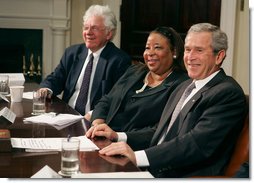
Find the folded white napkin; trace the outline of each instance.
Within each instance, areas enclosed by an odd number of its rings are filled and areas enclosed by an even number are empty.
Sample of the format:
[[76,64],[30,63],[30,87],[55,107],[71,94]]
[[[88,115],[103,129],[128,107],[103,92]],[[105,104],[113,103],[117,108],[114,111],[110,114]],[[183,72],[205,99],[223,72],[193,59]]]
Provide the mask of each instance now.
[[33,178],[62,178],[60,175],[47,165],[44,166],[44,167],[32,176],[30,177]]

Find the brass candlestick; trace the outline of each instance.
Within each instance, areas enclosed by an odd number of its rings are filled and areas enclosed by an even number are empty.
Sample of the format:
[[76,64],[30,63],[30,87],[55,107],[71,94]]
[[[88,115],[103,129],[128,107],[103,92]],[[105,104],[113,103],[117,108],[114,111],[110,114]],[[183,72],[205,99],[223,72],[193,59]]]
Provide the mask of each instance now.
[[38,63],[37,68],[37,75],[40,76],[41,76],[41,69],[40,62],[41,64],[40,57],[41,56],[38,56],[38,60],[37,65]]
[[31,76],[31,78],[34,74],[34,68],[35,68],[33,60],[33,52],[30,57],[30,67],[29,68],[30,72],[29,76]]
[[25,77],[27,75],[26,70],[26,63],[25,56],[23,56],[23,64],[22,69],[23,67],[23,73]]

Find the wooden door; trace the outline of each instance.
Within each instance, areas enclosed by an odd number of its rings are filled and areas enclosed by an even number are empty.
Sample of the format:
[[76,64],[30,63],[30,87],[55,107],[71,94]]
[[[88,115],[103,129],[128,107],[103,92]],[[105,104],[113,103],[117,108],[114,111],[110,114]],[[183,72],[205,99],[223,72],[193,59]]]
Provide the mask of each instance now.
[[220,18],[221,0],[122,0],[120,20],[121,20],[121,48],[131,55],[133,60],[143,61],[143,53],[147,37],[150,31],[159,26],[170,26],[180,33],[184,40],[186,33],[190,26],[196,23],[204,22],[208,22],[220,26]]

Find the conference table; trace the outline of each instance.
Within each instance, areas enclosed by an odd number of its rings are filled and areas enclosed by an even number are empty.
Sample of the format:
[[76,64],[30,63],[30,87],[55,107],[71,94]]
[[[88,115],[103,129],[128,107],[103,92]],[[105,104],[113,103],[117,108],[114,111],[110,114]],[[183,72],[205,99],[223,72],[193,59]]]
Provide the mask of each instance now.
[[[9,130],[11,138],[36,138],[41,137],[45,138],[56,137],[67,137],[67,135],[76,136],[84,135],[89,126],[89,124],[83,120],[79,121],[60,130],[46,124],[24,124],[23,119],[31,116],[32,110],[32,100],[23,98],[22,102],[18,103],[8,103],[2,100],[0,102],[0,109],[7,107],[16,114],[16,117],[14,123],[1,123],[0,128]],[[61,157],[61,151],[43,152],[27,152],[23,149],[10,147],[11,148],[8,152],[0,152],[0,178],[29,178],[40,170],[46,165],[53,169],[56,173],[60,171]],[[128,158],[121,156],[107,156],[101,155],[96,151],[89,151],[83,152],[80,152],[80,172],[83,173],[118,172],[137,172],[141,170],[132,163]],[[56,97],[46,101],[46,112],[77,114],[79,113],[73,109],[58,97]],[[112,143],[110,141],[104,138],[91,139],[100,149]],[[30,90],[29,87],[25,87],[25,91]]]

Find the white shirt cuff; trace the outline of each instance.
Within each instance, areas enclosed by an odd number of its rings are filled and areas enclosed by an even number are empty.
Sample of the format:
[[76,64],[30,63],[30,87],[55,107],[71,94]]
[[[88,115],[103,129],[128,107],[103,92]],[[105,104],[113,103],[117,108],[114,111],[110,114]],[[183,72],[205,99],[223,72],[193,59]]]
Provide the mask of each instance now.
[[144,150],[139,150],[141,151],[135,151],[134,154],[135,152],[136,162],[138,167],[147,167],[149,166],[149,162],[146,154]]
[[121,142],[119,141],[127,142],[127,137],[126,133],[122,132],[117,132],[118,138],[118,140],[116,141]]
[[53,95],[53,91],[49,88],[47,88],[48,92],[47,95],[52,96]]
[[93,110],[91,110],[87,113],[91,116],[92,116],[92,114]]

